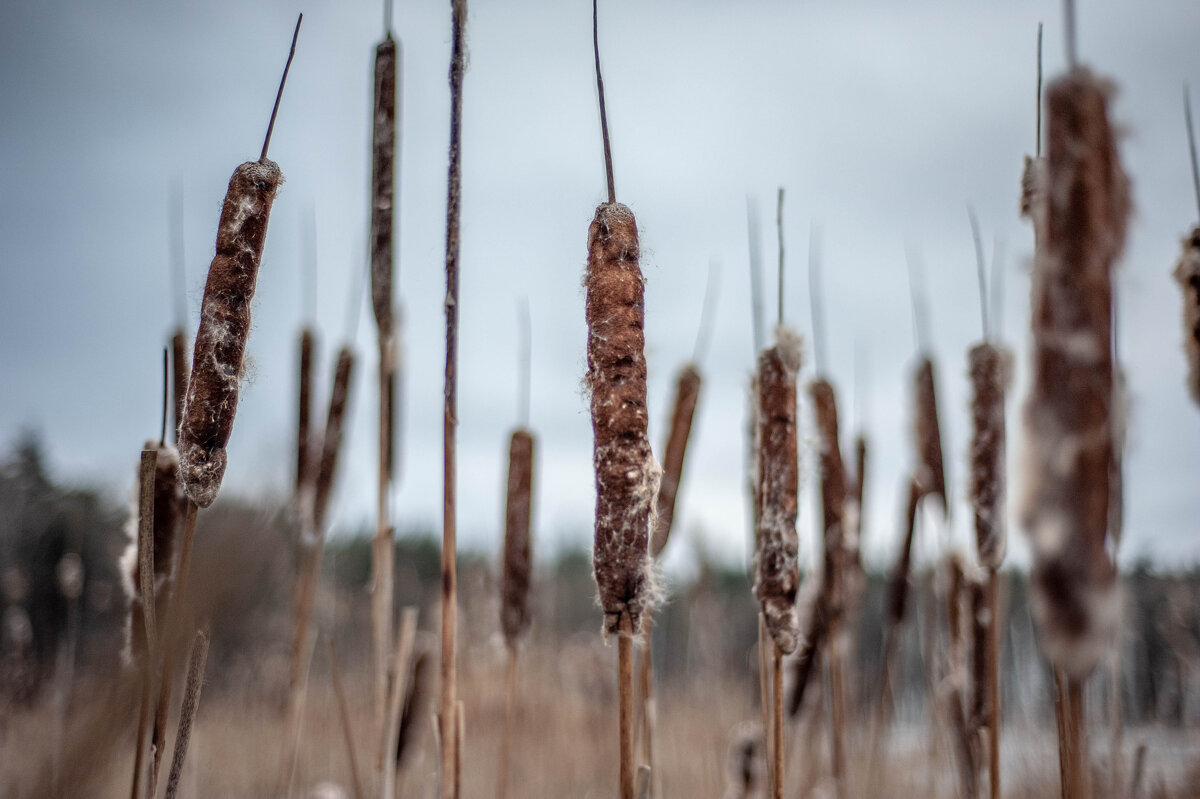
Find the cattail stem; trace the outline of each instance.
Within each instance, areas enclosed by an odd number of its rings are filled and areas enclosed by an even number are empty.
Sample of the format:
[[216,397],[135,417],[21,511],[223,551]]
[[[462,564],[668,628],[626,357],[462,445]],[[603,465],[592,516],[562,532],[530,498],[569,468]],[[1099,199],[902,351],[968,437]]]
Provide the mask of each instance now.
[[771,712],[772,758],[772,781],[773,799],[782,799],[784,791],[785,775],[784,715],[783,708],[783,670],[782,666],[783,652],[777,644],[772,643],[773,656],[772,665],[772,703]]
[[451,105],[445,266],[447,286],[445,305],[446,328],[445,399],[443,418],[444,450],[443,542],[441,556],[441,642],[442,646],[440,712],[442,736],[441,787],[443,799],[457,799],[460,732],[457,728],[457,672],[456,649],[457,617],[456,439],[457,425],[457,342],[459,287],[459,230],[461,175],[461,144],[463,81],[466,66],[465,33],[467,0],[452,0],[452,50],[450,71]]
[[189,366],[186,353],[186,338],[182,329],[177,329],[171,338],[172,368],[173,418],[172,433],[174,442],[178,445],[179,430],[184,414],[184,405],[187,389]]
[[1074,799],[1070,792],[1074,782],[1073,778],[1069,718],[1069,699],[1067,694],[1066,681],[1063,671],[1056,667],[1052,667],[1055,690],[1054,701],[1055,718],[1058,737],[1060,786],[1062,799]]
[[1071,790],[1070,799],[1092,799],[1089,749],[1085,720],[1083,688],[1085,680],[1080,678],[1067,677],[1068,711],[1068,739],[1071,745],[1069,752],[1073,785]]
[[504,733],[501,741],[500,762],[500,771],[497,783],[497,799],[506,799],[508,792],[508,787],[511,777],[511,756],[516,706],[516,692],[518,667],[518,648],[510,645],[507,649],[507,659],[505,689],[505,712]]
[[775,777],[773,748],[774,740],[769,731],[774,729],[772,708],[773,708],[771,673],[768,646],[773,648],[774,644],[767,629],[764,612],[758,613],[758,655],[760,699],[766,750],[768,794],[775,797]]
[[831,720],[831,768],[835,789],[835,795],[840,799],[844,799],[847,795],[845,779],[846,775],[845,732],[844,665],[840,650],[839,633],[839,618],[835,616],[830,619],[827,652],[830,686]]
[[[310,430],[311,410],[314,336],[311,327],[306,327],[301,330],[300,341],[300,357],[299,361],[297,437],[296,480],[296,494],[299,499],[308,483],[311,464],[310,448],[311,436]],[[301,514],[305,513],[305,509],[299,509]]]
[[346,746],[353,791],[355,799],[365,799],[365,795],[361,781],[348,705],[332,638],[328,642],[332,681],[338,705],[339,717]]
[[285,84],[295,52],[296,44],[303,16],[301,12],[298,17],[291,43],[289,53],[277,92],[259,161],[265,162]]
[[149,730],[150,706],[152,697],[153,665],[144,661],[141,665],[141,684],[142,684],[134,759],[134,769],[130,799],[143,799],[142,792],[142,768],[147,742],[147,734]]
[[1000,735],[1003,728],[1000,682],[1000,641],[1001,635],[999,589],[999,576],[995,570],[989,570],[987,576],[986,597],[989,626],[987,638],[986,669],[988,698],[987,703],[987,717],[989,760],[989,799],[1001,799],[1000,752]]
[[634,629],[629,613],[623,613],[620,618],[618,640],[619,726],[619,739],[620,765],[619,770],[620,786],[619,799],[635,799],[635,775],[636,771],[634,749],[635,722],[634,709],[634,695],[633,652]]
[[162,658],[162,668],[159,684],[152,740],[153,762],[151,767],[150,796],[154,796],[165,743],[165,735],[174,675],[174,659],[175,647],[168,635],[172,636],[183,627],[188,601],[188,584],[198,506],[189,498],[186,502],[182,541],[172,593],[168,600],[167,625]]
[[166,792],[166,799],[175,799],[177,793],[196,712],[199,703],[209,645],[210,636],[208,628],[197,631],[191,649],[185,691]]

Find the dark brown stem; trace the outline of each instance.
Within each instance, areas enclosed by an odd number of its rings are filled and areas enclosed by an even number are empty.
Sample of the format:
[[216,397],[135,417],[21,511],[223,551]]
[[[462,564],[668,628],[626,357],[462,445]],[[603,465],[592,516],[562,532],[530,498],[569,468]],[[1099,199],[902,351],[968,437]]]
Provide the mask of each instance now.
[[260,162],[265,161],[267,156],[269,146],[286,79],[295,53],[296,44],[303,16],[301,12],[298,17],[285,67],[277,93],[260,157]]
[[1072,769],[1070,731],[1068,719],[1069,713],[1068,707],[1069,703],[1064,673],[1058,668],[1054,666],[1053,673],[1055,689],[1055,699],[1054,703],[1055,715],[1058,738],[1060,789],[1062,799],[1076,799],[1071,794],[1071,788],[1074,782]]
[[773,799],[783,799],[785,774],[784,770],[785,756],[784,733],[782,649],[776,644],[772,644],[773,651],[772,670],[772,698],[771,717],[772,755],[772,792]]
[[461,737],[457,728],[457,692],[456,643],[457,621],[456,447],[457,419],[457,343],[459,284],[459,229],[460,207],[462,102],[466,55],[465,48],[466,0],[452,0],[452,55],[450,71],[451,107],[446,238],[446,355],[444,385],[445,400],[443,418],[444,450],[443,542],[441,556],[441,681],[440,712],[442,734],[441,789],[443,799],[458,799],[457,765],[460,761],[457,750]]
[[616,203],[615,187],[609,134],[607,121],[604,88],[600,65],[598,38],[598,0],[593,0],[593,43],[599,108],[602,132],[602,136],[608,195],[608,203]]
[[989,617],[989,626],[987,638],[987,689],[988,693],[987,714],[989,761],[989,799],[1001,799],[1000,756],[1000,737],[1003,719],[1001,709],[1000,672],[1000,639],[1001,633],[999,591],[999,577],[995,570],[989,570],[987,580],[987,610]]
[[634,703],[633,640],[634,635],[631,617],[628,613],[623,613],[620,618],[620,629],[618,637],[619,726],[620,776],[620,799],[635,799],[635,790],[634,735],[635,731]]

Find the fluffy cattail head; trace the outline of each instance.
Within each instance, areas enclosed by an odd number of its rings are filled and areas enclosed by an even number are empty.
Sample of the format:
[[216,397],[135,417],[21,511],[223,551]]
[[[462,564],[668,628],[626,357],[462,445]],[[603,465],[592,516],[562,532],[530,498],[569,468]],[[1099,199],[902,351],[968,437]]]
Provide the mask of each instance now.
[[530,621],[528,598],[531,572],[531,546],[530,542],[532,475],[533,469],[534,440],[530,431],[520,429],[513,432],[510,440],[509,465],[506,504],[506,516],[501,593],[501,625],[508,647],[515,648],[520,637],[528,628]]
[[620,203],[604,203],[598,207],[588,235],[588,261],[585,279],[588,334],[586,382],[590,393],[594,438],[594,463],[596,483],[594,570],[608,633],[619,631],[621,614],[629,614],[634,632],[639,632],[642,613],[655,601],[652,566],[648,551],[649,528],[661,473],[647,440],[646,367],[644,352],[644,297],[636,222],[630,210]]
[[1008,371],[1006,354],[992,344],[982,343],[969,351],[969,372],[973,390],[971,404],[973,431],[970,452],[970,497],[973,510],[979,561],[987,570],[997,570],[1003,561],[1006,547],[1004,519],[1005,499],[1005,389]]
[[1187,386],[1195,402],[1200,405],[1200,226],[1196,226],[1183,243],[1183,252],[1174,272],[1183,294],[1184,348],[1188,362]]
[[393,226],[394,162],[396,130],[396,45],[390,34],[376,48],[374,76],[374,96],[372,160],[371,259],[371,286],[372,306],[381,338],[390,337],[393,326]]
[[1045,655],[1074,679],[1087,675],[1107,648],[1115,632],[1119,604],[1115,568],[1107,538],[1113,444],[1113,362],[1111,346],[1112,289],[1111,272],[1123,245],[1130,204],[1128,182],[1121,168],[1107,114],[1110,86],[1081,67],[1048,86],[1045,100],[1048,133],[1046,226],[1039,244],[1033,279],[1033,349],[1031,389],[1025,411],[1027,462],[1023,520],[1034,550],[1033,607]]
[[315,481],[313,505],[313,519],[319,531],[324,525],[341,446],[355,356],[350,347],[341,347],[338,355],[327,418]]
[[932,359],[923,356],[914,375],[916,398],[916,442],[919,461],[915,478],[923,496],[932,495],[937,497],[945,514],[948,509],[942,443],[937,405],[934,370]]
[[656,521],[650,545],[651,555],[657,558],[666,544],[672,527],[677,496],[693,420],[701,385],[701,377],[694,364],[689,363],[682,368],[678,377],[670,430],[663,461],[663,473],[658,497]]
[[231,178],[221,214],[214,257],[207,278],[179,438],[181,476],[187,496],[199,507],[209,507],[217,496],[227,463],[226,445],[231,435],[251,318],[251,308],[271,207],[283,177],[277,164],[265,159],[238,165]]
[[798,545],[796,529],[798,510],[797,394],[796,377],[801,364],[801,343],[798,335],[782,326],[777,330],[777,344],[761,353],[758,366],[757,542],[754,587],[770,635],[783,654],[791,653],[796,647],[799,630],[795,602],[800,579],[797,559]]

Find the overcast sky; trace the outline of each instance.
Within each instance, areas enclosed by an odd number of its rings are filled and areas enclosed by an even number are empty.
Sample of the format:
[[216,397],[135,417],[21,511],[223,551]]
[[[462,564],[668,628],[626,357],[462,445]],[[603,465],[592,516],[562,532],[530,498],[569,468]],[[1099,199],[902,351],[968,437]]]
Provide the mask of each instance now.
[[[919,252],[928,286],[956,540],[970,542],[964,480],[969,428],[965,351],[981,336],[973,248],[965,207],[975,205],[989,251],[999,239],[1006,287],[1002,331],[1018,357],[1018,379],[1010,399],[1010,463],[1017,464],[1028,348],[1028,270],[1033,235],[1016,214],[1022,156],[1035,147],[1035,25],[1045,20],[1045,74],[1059,74],[1064,61],[1059,3],[604,1],[600,32],[618,197],[635,211],[642,237],[652,443],[663,446],[675,370],[691,357],[710,260],[721,264],[719,297],[669,562],[685,570],[697,543],[734,563],[744,558],[747,516],[743,475],[747,380],[753,365],[745,198],[758,198],[764,261],[775,264],[774,197],[785,186],[786,319],[808,338],[811,331],[806,267],[810,224],[820,227],[829,372],[838,388],[844,437],[861,425],[872,441],[866,557],[882,565],[895,549],[903,475],[910,462],[910,377],[915,355],[904,252]],[[285,495],[293,472],[294,390],[307,218],[316,215],[321,418],[335,349],[346,337],[349,299],[366,250],[372,58],[383,24],[378,2],[50,3],[10,0],[0,6],[0,435],[9,442],[25,427],[42,432],[57,477],[128,493],[142,440],[158,433],[161,346],[176,322],[169,267],[168,198],[172,181],[183,185],[187,328],[193,335],[222,199],[234,166],[257,157],[297,11],[306,16],[270,150],[287,178],[274,206],[254,308],[250,378],[241,395],[222,495]],[[470,8],[464,118],[459,472],[460,536],[464,546],[493,548],[500,538],[507,436],[517,419],[517,308],[527,296],[533,319],[532,426],[538,435],[535,533],[545,545],[589,545],[593,504],[590,417],[581,387],[586,343],[581,282],[588,224],[605,191],[592,65],[590,2],[478,0]],[[1131,391],[1125,562],[1147,555],[1168,568],[1200,562],[1200,411],[1185,394],[1180,295],[1170,276],[1182,236],[1196,220],[1180,101],[1181,82],[1200,84],[1200,5],[1191,0],[1137,4],[1079,2],[1078,52],[1119,87],[1112,113],[1125,134],[1120,149],[1137,205],[1119,278],[1120,335]],[[440,529],[445,180],[448,123],[449,3],[396,1],[394,27],[403,51],[397,271],[404,322],[403,471],[393,508],[398,526]],[[374,321],[365,305],[353,340],[360,355],[350,431],[333,514],[337,530],[372,524],[376,421]],[[811,409],[805,403],[802,549],[810,559],[815,545]],[[1009,468],[1014,498],[1021,475]],[[774,308],[773,273],[765,295]]]

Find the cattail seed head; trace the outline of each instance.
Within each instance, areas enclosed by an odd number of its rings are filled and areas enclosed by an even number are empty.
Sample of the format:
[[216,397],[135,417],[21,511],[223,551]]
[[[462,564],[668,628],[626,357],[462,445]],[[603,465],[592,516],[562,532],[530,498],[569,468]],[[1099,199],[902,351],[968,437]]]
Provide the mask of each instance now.
[[297,494],[303,492],[310,480],[311,462],[310,446],[312,435],[310,430],[311,412],[314,335],[311,327],[306,327],[301,331],[300,342],[299,384],[297,436],[296,487]]
[[313,507],[313,519],[319,531],[324,525],[341,446],[355,357],[350,347],[342,347],[338,354],[328,413],[315,480]]
[[1183,243],[1183,251],[1174,273],[1183,294],[1184,348],[1188,363],[1187,385],[1194,401],[1200,405],[1200,226],[1196,226]]
[[1087,675],[1107,648],[1115,632],[1119,606],[1115,569],[1107,539],[1113,442],[1112,282],[1110,273],[1123,246],[1130,205],[1128,182],[1121,168],[1106,110],[1111,87],[1081,67],[1049,85],[1046,93],[1047,141],[1047,191],[1045,232],[1039,243],[1033,279],[1033,336],[1032,383],[1024,415],[1028,461],[1022,519],[1034,550],[1033,607],[1043,649],[1051,661],[1076,680]]
[[1041,157],[1033,158],[1026,155],[1021,181],[1020,215],[1024,218],[1029,219],[1035,229],[1035,237],[1039,239],[1044,221],[1044,212],[1046,180],[1046,159]]
[[944,514],[948,508],[942,443],[936,396],[934,368],[931,358],[923,357],[914,375],[916,398],[916,441],[919,460],[916,479],[923,496],[933,495],[938,499]]
[[666,544],[672,527],[677,496],[695,411],[697,405],[702,379],[694,364],[689,363],[682,368],[678,376],[670,430],[663,460],[663,473],[658,497],[656,522],[650,544],[650,554],[657,559]]
[[[152,521],[154,586],[156,616],[162,618],[165,614],[165,600],[173,577],[175,543],[182,529],[185,506],[185,500],[179,481],[179,457],[174,447],[169,445],[159,446],[158,441],[146,441],[145,450],[156,450]],[[143,598],[141,594],[141,571],[138,546],[138,497],[136,501],[127,529],[130,540],[120,560],[122,579],[130,604],[129,624],[126,629],[125,660],[131,662],[141,656],[145,642],[143,622]]]
[[214,257],[207,278],[179,439],[180,471],[186,494],[199,507],[209,507],[217,496],[227,463],[226,445],[231,435],[251,318],[251,308],[271,207],[283,177],[277,164],[265,159],[238,165],[231,178],[221,214]]
[[1004,519],[1005,499],[1005,389],[1008,369],[1006,353],[989,343],[982,343],[969,351],[969,373],[973,389],[971,404],[973,431],[970,453],[970,499],[973,510],[979,563],[989,570],[997,570],[1003,562],[1006,548]]
[[608,633],[618,632],[622,613],[629,614],[635,635],[640,629],[641,614],[655,602],[652,567],[648,551],[649,527],[661,473],[647,440],[646,365],[644,354],[644,296],[636,222],[630,210],[620,203],[604,203],[598,207],[588,235],[588,261],[585,281],[588,334],[586,382],[590,393],[593,426],[596,499],[594,570]]
[[910,586],[909,581],[911,566],[912,547],[914,538],[916,513],[922,494],[916,480],[910,479],[908,483],[908,492],[905,510],[905,531],[900,551],[889,581],[887,614],[890,626],[894,627],[900,624],[906,615]]
[[393,325],[393,229],[394,161],[396,137],[396,44],[390,34],[377,46],[374,70],[374,101],[372,155],[371,263],[371,286],[372,306],[381,338],[391,337]]
[[741,722],[731,732],[726,769],[726,786],[724,799],[760,799],[764,796],[765,770],[765,744],[762,726],[756,722]]
[[501,625],[508,647],[515,648],[520,637],[529,628],[530,618],[528,599],[531,573],[531,501],[534,443],[533,435],[527,430],[520,429],[513,432],[510,441],[502,583],[501,590]]
[[799,582],[797,532],[799,468],[797,442],[797,400],[796,377],[801,364],[801,343],[798,335],[780,325],[777,331],[777,345],[761,352],[758,365],[758,424],[756,437],[758,445],[757,503],[758,507],[754,592],[760,603],[768,632],[781,651],[788,655],[796,648],[799,631],[795,603]]
[[820,378],[811,384],[810,391],[816,413],[820,456],[823,527],[823,589],[826,609],[832,618],[840,617],[845,600],[842,583],[846,557],[844,519],[847,493],[845,472],[840,449],[836,398],[832,384]]

